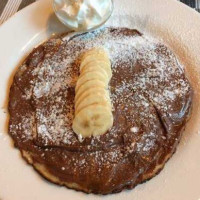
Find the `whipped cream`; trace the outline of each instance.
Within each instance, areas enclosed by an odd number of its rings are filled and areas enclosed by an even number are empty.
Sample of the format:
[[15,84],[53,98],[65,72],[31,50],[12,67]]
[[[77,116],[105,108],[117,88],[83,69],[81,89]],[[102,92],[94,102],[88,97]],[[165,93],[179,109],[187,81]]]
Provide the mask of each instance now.
[[113,3],[112,0],[54,0],[54,6],[55,12],[58,18],[67,26],[74,30],[78,31],[82,31],[91,29],[99,26],[106,22],[110,15],[111,15],[113,7]]

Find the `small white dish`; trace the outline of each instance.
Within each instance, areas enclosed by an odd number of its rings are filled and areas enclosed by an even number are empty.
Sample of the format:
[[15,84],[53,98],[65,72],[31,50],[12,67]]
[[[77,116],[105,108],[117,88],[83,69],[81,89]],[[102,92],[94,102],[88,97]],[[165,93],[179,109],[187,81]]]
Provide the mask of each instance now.
[[[89,9],[91,13],[92,14],[86,13],[82,14],[82,20],[78,19],[81,16],[77,16],[73,19],[66,14],[66,11],[63,10],[63,7],[69,6],[69,2],[73,2],[73,0],[72,1],[68,0],[52,0],[52,3],[53,9],[56,15],[61,22],[70,29],[79,32],[86,32],[95,30],[99,28],[105,24],[111,16],[114,8],[114,5],[113,0],[105,0],[103,3],[105,4],[106,1],[106,6],[103,6],[102,10],[101,8],[102,14],[101,12],[102,16],[100,18],[99,14],[94,15],[93,9],[92,11],[91,8],[91,3],[95,3],[95,4],[99,5],[102,0],[89,0],[90,5],[87,5],[89,7],[85,8],[85,11]],[[90,16],[88,19],[88,23],[84,25],[88,16]],[[70,8],[70,9],[72,13],[77,11],[72,10],[72,8]],[[74,21],[76,21],[76,27],[74,23]],[[78,0],[83,3],[85,2],[84,1],[82,1]],[[81,7],[85,7],[87,6],[85,5]],[[85,1],[89,2],[86,0]]]

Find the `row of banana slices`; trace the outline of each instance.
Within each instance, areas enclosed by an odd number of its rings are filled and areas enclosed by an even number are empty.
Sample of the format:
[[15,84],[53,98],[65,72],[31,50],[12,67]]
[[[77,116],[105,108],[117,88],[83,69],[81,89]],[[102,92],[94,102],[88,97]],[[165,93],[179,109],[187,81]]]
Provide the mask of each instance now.
[[104,49],[100,48],[95,48],[86,52],[81,56],[80,61],[80,75],[77,82],[75,90],[75,117],[73,123],[73,129],[75,133],[84,137],[96,136],[104,134],[108,130],[112,127],[113,123],[112,106],[110,97],[108,89],[108,85],[111,78],[112,77],[111,64],[109,57],[107,53]]

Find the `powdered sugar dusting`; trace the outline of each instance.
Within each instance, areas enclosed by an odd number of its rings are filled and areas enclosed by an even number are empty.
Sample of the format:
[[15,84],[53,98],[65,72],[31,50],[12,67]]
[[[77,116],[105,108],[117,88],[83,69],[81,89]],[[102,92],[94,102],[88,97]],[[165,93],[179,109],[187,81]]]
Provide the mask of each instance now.
[[27,116],[25,117],[24,117],[20,123],[16,124],[10,125],[10,132],[16,136],[17,136],[18,132],[19,130],[19,132],[23,130],[23,133],[25,134],[21,135],[21,137],[22,141],[25,142],[29,140],[32,140],[33,139],[35,134],[34,131],[35,131],[34,126],[35,120],[33,116]]
[[[108,28],[100,30],[76,37],[69,41],[63,40],[59,50],[51,56],[47,56],[37,69],[33,71],[33,74],[38,76],[34,80],[32,91],[32,97],[36,108],[37,130],[37,138],[41,145],[64,145],[69,146],[84,142],[84,138],[81,138],[75,135],[71,127],[74,114],[74,99],[69,96],[74,89],[79,73],[79,68],[77,62],[81,53],[94,47],[104,47],[109,53],[112,64],[113,74],[117,74],[118,80],[114,78],[110,81],[115,83],[115,88],[110,87],[111,93],[112,103],[117,106],[113,112],[123,107],[124,112],[131,110],[131,106],[144,111],[138,114],[143,121],[151,127],[152,132],[144,132],[140,142],[137,143],[137,151],[148,152],[155,144],[155,140],[158,129],[156,122],[157,118],[155,114],[149,114],[154,105],[164,117],[168,112],[177,114],[173,106],[174,102],[178,99],[183,102],[190,89],[189,83],[185,80],[183,70],[173,53],[164,45],[152,38],[147,36],[141,36],[137,31],[132,31],[130,35],[128,31],[122,34],[116,28],[114,32]],[[110,140],[111,144],[118,136],[115,131],[126,132],[124,125],[119,125],[116,130],[114,126],[110,131],[111,139]],[[94,146],[101,142],[101,137],[91,138],[91,145]],[[136,126],[130,126],[129,131],[133,134],[139,132],[140,128]],[[122,60],[124,69],[128,71],[127,76],[122,75],[122,81],[120,77]],[[128,150],[132,152],[135,147],[135,142],[131,139]],[[187,106],[183,105],[178,110],[183,113]],[[127,115],[127,120],[133,121],[131,116]],[[173,78],[176,76],[177,80]],[[145,140],[145,146],[143,145]]]

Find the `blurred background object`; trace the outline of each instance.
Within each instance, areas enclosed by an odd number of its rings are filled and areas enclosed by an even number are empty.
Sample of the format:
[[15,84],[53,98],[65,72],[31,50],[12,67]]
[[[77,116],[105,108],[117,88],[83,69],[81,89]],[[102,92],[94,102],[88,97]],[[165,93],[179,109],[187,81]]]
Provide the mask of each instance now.
[[[41,0],[0,0],[0,25],[4,22],[14,14],[18,11],[27,6],[36,1],[43,1]],[[191,7],[197,11],[200,12],[200,0],[177,0]]]

